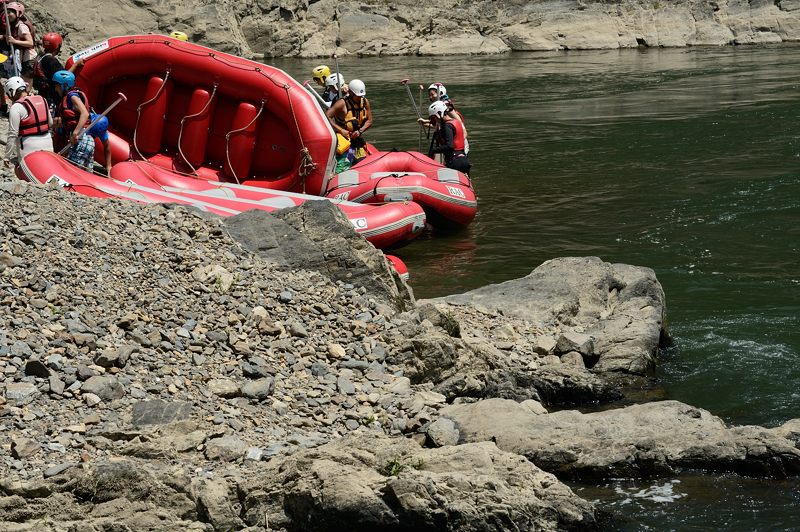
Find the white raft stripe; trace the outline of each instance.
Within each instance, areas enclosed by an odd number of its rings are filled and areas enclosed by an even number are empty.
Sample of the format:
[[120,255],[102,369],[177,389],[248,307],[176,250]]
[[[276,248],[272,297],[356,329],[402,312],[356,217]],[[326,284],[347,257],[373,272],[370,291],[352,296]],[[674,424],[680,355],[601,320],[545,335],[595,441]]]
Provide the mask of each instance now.
[[[436,191],[426,187],[412,186],[404,186],[399,185],[395,186],[379,187],[357,197],[351,201],[361,202],[380,194],[390,194],[394,192],[409,192],[413,194],[417,193],[423,196],[427,196],[448,203],[461,206],[477,208],[477,200],[471,200],[455,198],[446,194]],[[421,204],[425,202],[415,199],[413,201]]]

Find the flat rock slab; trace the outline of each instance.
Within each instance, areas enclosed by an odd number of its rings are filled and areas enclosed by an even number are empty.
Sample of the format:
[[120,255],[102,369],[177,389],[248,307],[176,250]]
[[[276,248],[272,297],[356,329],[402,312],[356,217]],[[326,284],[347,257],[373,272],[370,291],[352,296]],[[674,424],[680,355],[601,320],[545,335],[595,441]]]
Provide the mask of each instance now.
[[307,531],[338,530],[364,531],[383,530],[452,530],[467,531],[512,529],[527,530],[597,529],[594,506],[575,495],[568,487],[519,456],[501,451],[490,442],[425,450],[409,439],[370,435],[347,437],[311,450],[301,451],[282,461],[272,462],[258,476],[253,476],[238,489],[244,493],[245,521],[252,525],[263,521],[266,515],[271,527],[293,529],[302,522]]
[[167,402],[160,400],[153,400],[151,401],[142,401],[133,405],[132,414],[132,423],[137,426],[152,425],[160,425],[167,424],[187,419],[191,416],[192,410],[192,405],[187,402],[177,401]]
[[[561,339],[562,348],[590,350],[593,356],[599,357],[592,370],[599,372],[616,371],[644,375],[653,370],[655,356],[660,342],[666,309],[664,292],[652,269],[621,264],[610,264],[596,257],[568,257],[550,260],[542,264],[526,277],[484,287],[462,294],[449,296],[435,300],[455,305],[466,305],[487,309],[498,314],[528,320],[545,328],[580,329],[581,334],[570,333]],[[576,339],[581,340],[578,346],[574,345]]]
[[462,442],[494,441],[500,449],[521,454],[543,469],[565,478],[649,477],[672,474],[679,470],[692,469],[735,472],[752,476],[783,477],[800,474],[800,451],[795,446],[790,430],[766,429],[754,426],[727,427],[723,421],[704,410],[675,401],[664,401],[587,414],[572,410],[539,415],[517,406],[495,403],[488,408],[480,403],[448,406],[439,413],[455,422]]

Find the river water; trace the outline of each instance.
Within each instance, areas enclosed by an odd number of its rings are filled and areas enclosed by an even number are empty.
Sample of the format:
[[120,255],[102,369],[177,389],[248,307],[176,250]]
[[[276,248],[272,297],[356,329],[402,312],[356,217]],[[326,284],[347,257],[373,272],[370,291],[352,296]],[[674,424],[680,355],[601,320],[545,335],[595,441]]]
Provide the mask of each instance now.
[[[543,261],[560,256],[598,256],[605,260],[653,267],[667,295],[668,327],[675,345],[660,357],[657,378],[667,397],[705,408],[730,423],[775,426],[800,415],[800,77],[800,46],[636,50],[516,54],[494,57],[344,59],[340,66],[346,79],[364,79],[377,123],[367,137],[381,149],[416,149],[420,144],[414,110],[399,80],[410,77],[416,100],[419,83],[443,82],[466,119],[472,147],[473,181],[479,200],[479,215],[468,229],[449,234],[433,233],[396,252],[409,265],[416,297],[442,296],[526,275]],[[612,528],[628,530],[799,530],[800,483],[692,475],[650,482],[614,481],[602,486],[573,486],[581,494],[616,515]],[[276,63],[299,79],[306,79],[315,62],[286,60]]]

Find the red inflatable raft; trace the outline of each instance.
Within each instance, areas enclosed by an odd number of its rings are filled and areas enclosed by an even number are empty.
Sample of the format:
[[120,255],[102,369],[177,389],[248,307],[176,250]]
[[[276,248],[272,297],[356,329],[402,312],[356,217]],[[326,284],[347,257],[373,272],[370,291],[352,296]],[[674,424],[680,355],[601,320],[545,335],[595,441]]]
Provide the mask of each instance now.
[[477,200],[470,180],[465,174],[441,165],[418,152],[377,152],[368,156],[349,170],[333,176],[328,182],[325,196],[333,198],[344,199],[360,203],[376,203],[400,201],[414,201],[422,206],[430,224],[437,226],[465,226],[474,219],[477,209]]
[[121,92],[128,98],[109,113],[113,161],[144,159],[170,171],[216,181],[241,183],[281,190],[301,191],[304,178],[320,184],[333,170],[336,140],[327,118],[305,88],[280,69],[160,35],[112,37],[72,56],[67,65],[82,58],[86,63],[77,70],[77,86],[86,92],[97,113],[107,108]]
[[[66,188],[91,197],[128,199],[144,203],[176,203],[191,206],[227,217],[252,209],[271,211],[302,204],[306,201],[330,201],[319,197],[242,185],[211,182],[202,179],[182,177],[148,163],[132,162],[116,164],[112,172],[114,178],[106,178],[89,173],[74,166],[58,155],[51,152],[40,151],[28,154],[21,162],[18,172],[19,178],[36,183],[48,183],[54,181]],[[421,207],[413,202],[378,205],[365,205],[342,201],[334,201],[354,226],[355,230],[378,248],[398,247],[419,235],[425,226],[425,215]]]

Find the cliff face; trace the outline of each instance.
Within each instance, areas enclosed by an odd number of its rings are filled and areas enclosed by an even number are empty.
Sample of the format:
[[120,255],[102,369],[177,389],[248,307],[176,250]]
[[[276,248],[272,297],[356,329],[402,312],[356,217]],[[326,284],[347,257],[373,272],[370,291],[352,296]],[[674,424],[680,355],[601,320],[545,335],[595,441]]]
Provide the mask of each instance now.
[[193,41],[224,51],[257,59],[280,56],[309,57],[339,55],[401,55],[492,54],[513,51],[536,51],[626,48],[641,46],[684,46],[770,43],[800,41],[800,0],[504,0],[445,0],[423,5],[412,0],[360,2],[328,0],[124,0],[100,2],[93,0],[31,0],[26,4],[36,23],[40,35],[47,29],[67,33],[66,50],[75,51],[112,35],[185,31]]

